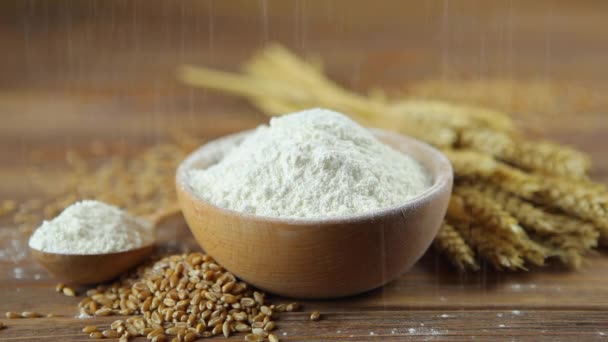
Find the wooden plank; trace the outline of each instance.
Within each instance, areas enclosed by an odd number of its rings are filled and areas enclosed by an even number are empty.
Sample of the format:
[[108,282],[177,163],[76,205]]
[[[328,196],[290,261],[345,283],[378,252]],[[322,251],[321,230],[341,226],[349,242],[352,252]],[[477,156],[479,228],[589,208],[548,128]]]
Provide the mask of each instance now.
[[[458,311],[450,310],[433,311],[423,310],[419,311],[351,311],[326,313],[323,320],[311,323],[305,313],[283,314],[277,323],[278,329],[275,333],[284,341],[333,341],[337,340],[360,341],[376,340],[389,341],[409,341],[430,340],[434,341],[477,340],[589,340],[600,339],[608,335],[608,318],[601,312],[577,311],[549,311],[537,310],[520,313],[477,310]],[[23,319],[6,321],[9,326],[2,334],[2,341],[46,341],[50,340],[73,341],[92,341],[85,334],[79,331],[85,325],[96,325],[106,328],[114,319],[110,317],[78,320],[71,317],[59,317],[51,319]],[[215,341],[242,341],[244,337],[240,334],[227,339],[221,336],[211,339]],[[132,341],[145,341],[144,337]]]

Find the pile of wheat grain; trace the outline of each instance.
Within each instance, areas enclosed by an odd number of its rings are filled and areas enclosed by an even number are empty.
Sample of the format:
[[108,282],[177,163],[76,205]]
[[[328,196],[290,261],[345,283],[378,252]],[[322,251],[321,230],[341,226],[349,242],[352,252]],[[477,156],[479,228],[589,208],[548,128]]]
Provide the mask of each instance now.
[[330,80],[323,74],[319,63],[309,63],[276,44],[261,51],[246,63],[242,73],[229,73],[196,66],[183,66],[179,72],[179,78],[189,85],[214,89],[246,97],[258,108],[269,115],[279,115],[312,107],[324,107],[347,113],[362,124],[383,128],[414,136],[443,150],[453,163],[456,181],[447,217],[434,243],[458,268],[476,270],[483,259],[499,269],[526,269],[527,264],[543,265],[548,258],[554,258],[573,268],[580,267],[585,253],[600,243],[608,243],[608,192],[605,187],[587,179],[591,161],[585,154],[568,147],[545,141],[533,141],[526,138],[517,129],[508,115],[499,111],[438,101],[414,99],[387,100],[381,96],[364,96],[348,91]]
[[125,341],[138,336],[145,336],[150,340],[159,342],[163,341],[188,342],[201,338],[222,335],[229,337],[237,333],[245,333],[245,341],[262,341],[267,339],[272,342],[280,341],[273,333],[276,327],[275,320],[280,312],[299,311],[300,304],[294,303],[273,305],[268,302],[264,293],[255,290],[219,265],[208,255],[200,253],[185,254],[168,256],[141,266],[133,274],[123,276],[120,280],[108,286],[101,285],[87,292],[87,296],[79,304],[81,314],[100,316],[120,315],[130,317],[116,320],[106,329],[101,331],[95,326],[86,326],[82,330],[93,339],[116,338]]

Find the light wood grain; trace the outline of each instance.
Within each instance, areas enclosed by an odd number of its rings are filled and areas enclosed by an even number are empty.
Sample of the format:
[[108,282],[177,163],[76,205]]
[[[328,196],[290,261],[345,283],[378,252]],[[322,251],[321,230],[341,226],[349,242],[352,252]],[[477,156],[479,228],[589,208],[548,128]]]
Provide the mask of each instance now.
[[[279,41],[301,53],[319,53],[330,76],[346,86],[363,92],[375,86],[400,91],[421,80],[508,80],[516,86],[532,80],[555,84],[575,84],[596,95],[574,101],[569,96],[557,97],[551,111],[525,107],[516,98],[500,107],[514,112],[520,126],[531,129],[531,134],[571,144],[591,154],[594,160],[593,178],[608,182],[607,136],[608,104],[601,89],[608,89],[605,63],[608,58],[608,2],[602,1],[382,1],[210,1],[163,2],[157,1],[2,1],[0,10],[0,198],[26,199],[39,194],[27,170],[40,163],[50,174],[59,170],[68,148],[83,148],[96,139],[137,150],[167,137],[169,128],[188,128],[200,134],[201,142],[253,127],[266,119],[241,100],[185,87],[175,80],[175,69],[180,63],[201,64],[233,70],[248,56],[269,41]],[[497,273],[486,269],[477,274],[456,274],[441,257],[430,251],[410,272],[376,291],[336,301],[304,301],[305,310],[319,309],[326,317],[316,324],[308,321],[305,313],[288,314],[278,321],[282,340],[305,341],[350,340],[454,340],[464,339],[569,340],[595,340],[608,333],[608,259],[601,252],[577,273],[555,267],[524,273]],[[0,259],[0,311],[32,310],[62,315],[55,318],[9,320],[0,318],[9,328],[0,332],[0,340],[33,341],[89,341],[80,331],[83,325],[109,323],[113,318],[76,319],[78,298],[70,298],[54,293],[54,281],[28,257],[14,262],[25,244],[12,245],[15,226],[11,219],[0,217],[1,248],[15,252]],[[159,230],[162,251],[177,251],[197,246],[182,220],[175,219]]]

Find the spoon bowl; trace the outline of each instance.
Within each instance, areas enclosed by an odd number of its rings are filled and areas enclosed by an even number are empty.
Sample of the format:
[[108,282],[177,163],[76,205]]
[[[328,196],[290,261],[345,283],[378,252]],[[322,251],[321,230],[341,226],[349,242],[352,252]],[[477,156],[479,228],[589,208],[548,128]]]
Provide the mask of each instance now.
[[432,177],[432,186],[413,198],[393,207],[353,216],[313,219],[286,219],[255,216],[217,207],[196,194],[188,183],[188,171],[192,169],[204,169],[218,162],[229,149],[239,143],[250,131],[228,136],[206,144],[190,155],[178,168],[176,179],[178,198],[184,216],[194,236],[203,249],[227,269],[242,279],[266,291],[290,297],[309,298],[326,298],[347,296],[371,290],[394,279],[407,270],[418,260],[430,245],[438,231],[446,211],[453,182],[452,168],[446,157],[434,148],[415,139],[379,130],[372,130],[377,138],[396,149],[414,158],[423,165]]
[[103,254],[66,254],[50,253],[30,248],[33,258],[48,271],[56,277],[66,282],[83,285],[104,282],[112,279],[125,272],[143,261],[151,254],[154,249],[154,244],[150,244],[142,247],[126,251]]

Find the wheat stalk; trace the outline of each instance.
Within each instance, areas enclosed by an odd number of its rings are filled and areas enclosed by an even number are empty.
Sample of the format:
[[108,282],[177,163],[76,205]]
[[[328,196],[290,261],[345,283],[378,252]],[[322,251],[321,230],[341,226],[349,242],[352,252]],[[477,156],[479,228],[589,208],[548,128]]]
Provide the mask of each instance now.
[[453,226],[445,222],[444,221],[435,239],[434,244],[437,249],[446,255],[453,265],[462,271],[469,270],[478,270],[479,266],[473,251],[460,234]]

